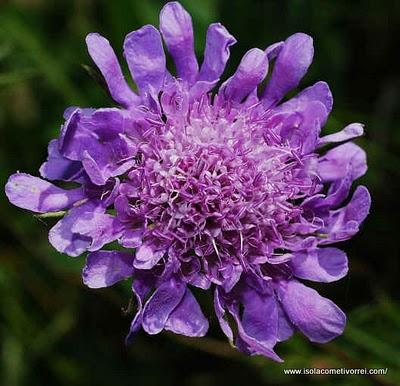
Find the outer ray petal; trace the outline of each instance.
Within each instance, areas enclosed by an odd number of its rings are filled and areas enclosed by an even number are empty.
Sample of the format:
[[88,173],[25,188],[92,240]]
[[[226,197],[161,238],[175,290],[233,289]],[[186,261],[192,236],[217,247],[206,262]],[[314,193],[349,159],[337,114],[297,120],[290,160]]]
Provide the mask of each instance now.
[[131,90],[124,77],[117,58],[108,40],[96,33],[91,33],[86,37],[86,41],[89,53],[104,77],[109,89],[111,95],[115,101],[124,107],[130,107],[137,104],[139,100],[138,96]]
[[255,47],[247,52],[242,59],[234,75],[226,81],[222,88],[225,98],[238,102],[239,102],[253,91],[257,86],[265,77],[268,71],[268,60],[265,52]]
[[363,135],[364,131],[364,126],[359,123],[353,123],[346,126],[340,131],[323,137],[319,139],[318,144],[318,148],[326,144],[330,143],[343,142]]
[[371,197],[366,187],[362,186],[358,186],[353,195],[349,203],[344,207],[330,212],[329,217],[325,220],[326,226],[322,231],[328,235],[328,239],[322,239],[320,244],[328,244],[340,241],[346,240],[355,235],[359,230],[359,228],[369,213],[371,204]]
[[160,34],[156,28],[150,25],[146,25],[140,29],[132,32],[125,37],[124,48],[124,54],[128,64],[132,76],[141,92],[148,92],[153,89],[156,95],[163,85],[166,72],[166,60],[163,48]]
[[330,150],[323,156],[319,159],[318,170],[319,175],[324,182],[335,181],[345,177],[350,170],[351,173],[351,179],[354,180],[362,176],[367,171],[366,154],[364,150],[354,143],[349,142],[338,146]]
[[5,191],[8,198],[13,204],[21,208],[33,211],[39,213],[54,212],[69,208],[76,202],[85,198],[85,194],[82,188],[67,190],[61,189],[50,183],[37,177],[24,173],[16,173],[11,176],[6,184]]
[[219,79],[223,72],[230,55],[229,47],[236,43],[236,39],[228,32],[224,26],[219,23],[214,23],[208,27],[205,51],[204,54],[204,59],[197,80],[214,82],[215,80]]
[[186,288],[185,284],[179,282],[174,279],[170,279],[159,286],[147,302],[144,308],[142,325],[145,331],[150,334],[156,334],[162,331],[164,328],[170,315],[174,310],[178,306],[185,294]]
[[185,80],[190,84],[193,84],[198,74],[198,64],[194,50],[194,42],[192,21],[189,13],[184,9],[180,3],[176,2],[168,2],[160,12],[160,29],[169,51],[174,60],[178,76]]
[[321,248],[315,250],[300,252],[296,252],[290,263],[294,275],[298,278],[320,282],[330,282],[338,280],[347,275],[348,269],[348,262],[346,254],[338,248]]
[[127,253],[116,251],[103,251],[97,251],[89,254],[84,268],[82,274],[84,284],[91,288],[101,288],[110,286],[133,275],[133,253]]
[[191,337],[203,337],[207,332],[209,325],[207,320],[202,312],[200,307],[197,301],[189,289],[186,289],[185,293],[181,302],[170,314],[164,328],[175,333]]
[[292,323],[298,328],[313,342],[324,343],[329,341],[342,334],[346,321],[346,315],[331,301],[321,296],[314,290],[305,286],[294,279],[289,281],[281,282],[277,287],[278,296],[285,311]]
[[313,41],[311,37],[302,33],[296,33],[287,39],[276,60],[271,78],[264,91],[263,99],[265,107],[269,107],[278,103],[284,96],[288,92],[296,87],[307,71],[312,61],[314,52],[313,45]]
[[50,180],[75,181],[80,181],[83,173],[82,166],[80,162],[72,161],[62,156],[59,151],[59,147],[58,140],[54,139],[55,140],[51,140],[48,146],[48,157],[46,161],[41,165],[40,170],[40,175],[44,178]]
[[91,201],[78,207],[71,209],[68,214],[55,225],[49,232],[49,240],[55,249],[62,253],[66,253],[70,256],[78,256],[86,251],[96,251],[106,244],[111,242],[118,238],[120,234],[120,228],[118,223],[113,216],[104,213],[104,208]]

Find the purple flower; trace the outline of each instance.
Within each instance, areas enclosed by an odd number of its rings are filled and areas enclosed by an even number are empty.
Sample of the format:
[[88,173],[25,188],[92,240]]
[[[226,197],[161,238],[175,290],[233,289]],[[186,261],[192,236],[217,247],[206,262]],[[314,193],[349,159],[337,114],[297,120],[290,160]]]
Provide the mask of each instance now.
[[[236,41],[220,23],[211,24],[208,29],[203,62],[199,67],[193,48],[193,30],[190,16],[178,2],[169,2],[160,13],[160,32],[149,24],[127,35],[124,44],[124,55],[138,90],[134,93],[124,78],[116,56],[108,41],[98,34],[89,34],[86,40],[90,55],[102,73],[117,107],[107,108],[67,108],[59,138],[50,141],[47,159],[39,170],[43,179],[20,173],[12,174],[6,186],[6,194],[13,204],[37,213],[66,211],[64,217],[50,230],[49,241],[59,251],[75,257],[89,250],[83,274],[83,282],[91,288],[106,287],[124,279],[133,278],[132,290],[138,307],[127,338],[129,342],[140,328],[154,335],[165,329],[186,336],[199,337],[207,334],[208,322],[191,291],[192,286],[213,291],[215,311],[223,332],[239,350],[250,355],[260,354],[281,362],[274,350],[276,343],[286,340],[298,329],[313,342],[326,343],[343,332],[346,315],[332,302],[300,281],[332,282],[346,276],[348,269],[346,253],[330,245],[348,239],[357,233],[370,208],[370,195],[365,187],[359,186],[349,198],[352,182],[367,171],[364,150],[348,140],[363,134],[363,125],[354,123],[335,134],[320,137],[320,132],[332,108],[332,95],[326,83],[318,82],[285,102],[284,95],[297,87],[313,60],[312,38],[300,32],[263,50],[254,47],[245,54],[235,72],[213,93],[229,58],[229,49]],[[167,70],[162,38],[175,64],[176,76]],[[63,189],[45,180],[72,182],[79,188]],[[101,249],[115,240],[122,247],[117,250]],[[259,87],[270,71],[270,79],[262,92]],[[342,143],[327,150],[324,145]]]

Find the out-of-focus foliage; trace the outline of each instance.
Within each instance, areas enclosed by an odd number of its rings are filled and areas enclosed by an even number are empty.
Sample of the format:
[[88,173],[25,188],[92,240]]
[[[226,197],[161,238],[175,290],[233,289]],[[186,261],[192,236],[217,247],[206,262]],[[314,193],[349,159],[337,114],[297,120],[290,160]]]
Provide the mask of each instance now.
[[[129,385],[282,385],[322,384],[337,385],[400,385],[400,350],[399,253],[398,221],[400,189],[400,119],[398,107],[400,88],[397,54],[400,29],[400,2],[388,0],[336,1],[187,0],[182,2],[193,15],[196,35],[196,49],[201,57],[207,23],[221,20],[240,42],[232,49],[231,71],[246,50],[255,46],[262,48],[300,30],[314,36],[316,52],[314,63],[302,86],[322,79],[328,81],[334,93],[336,105],[325,132],[337,130],[349,122],[357,121],[366,123],[366,136],[358,141],[368,150],[370,170],[361,182],[370,186],[373,198],[372,212],[359,236],[344,245],[351,262],[350,275],[341,281],[321,288],[323,294],[331,298],[348,313],[348,326],[344,335],[328,345],[312,344],[299,335],[277,349],[286,362],[282,365],[260,358],[248,358],[231,349],[219,329],[212,310],[210,297],[203,295],[200,300],[212,326],[208,338],[197,340],[182,338],[163,333],[155,338],[139,334],[132,346],[127,348],[122,343],[130,321],[120,310],[129,302],[129,285],[123,285],[96,291],[88,290],[82,285],[79,274],[85,258],[74,259],[55,253],[48,244],[46,236],[51,220],[40,220],[10,205],[2,193],[0,204],[0,347],[0,380],[6,386],[65,385]],[[120,55],[124,35],[146,23],[156,24],[162,1],[116,0],[3,0],[0,4],[0,185],[4,186],[7,176],[17,169],[35,174],[46,153],[46,143],[59,131],[64,107],[74,105],[99,107],[110,104],[107,97],[86,73],[81,64],[91,64],[84,45],[84,37],[89,32],[97,31],[107,36]],[[283,375],[283,367],[389,367],[388,375],[375,377],[345,376],[298,377]]]

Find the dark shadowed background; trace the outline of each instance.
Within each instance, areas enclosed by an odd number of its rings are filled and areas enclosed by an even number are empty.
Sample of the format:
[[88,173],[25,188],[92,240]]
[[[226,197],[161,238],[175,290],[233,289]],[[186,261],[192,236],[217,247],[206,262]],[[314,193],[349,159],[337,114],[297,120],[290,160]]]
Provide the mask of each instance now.
[[[72,258],[56,253],[47,243],[47,231],[52,224],[10,205],[2,192],[0,203],[0,383],[9,386],[55,385],[59,386],[158,385],[206,386],[223,385],[400,385],[399,218],[400,133],[399,122],[400,82],[397,57],[400,29],[400,2],[391,0],[335,1],[188,0],[182,2],[192,14],[195,27],[197,54],[201,58],[207,24],[220,20],[239,41],[232,49],[229,70],[234,69],[243,54],[252,47],[263,48],[298,31],[309,33],[315,38],[315,59],[302,87],[323,79],[329,83],[335,98],[335,105],[325,132],[336,131],[351,122],[364,122],[367,134],[357,142],[368,151],[369,171],[359,182],[369,186],[373,197],[372,211],[360,234],[343,246],[350,259],[350,275],[338,282],[318,287],[323,295],[332,299],[346,311],[349,321],[344,335],[327,345],[312,344],[298,334],[291,340],[278,346],[277,352],[286,360],[284,364],[277,364],[260,357],[248,358],[232,350],[220,330],[214,317],[209,293],[199,297],[203,308],[212,323],[207,339],[192,340],[164,333],[152,337],[140,333],[131,347],[125,347],[123,340],[131,319],[120,312],[129,302],[129,285],[125,283],[111,288],[95,291],[84,288],[79,275],[85,258]],[[47,142],[58,134],[64,108],[71,105],[98,107],[111,104],[106,95],[84,70],[81,64],[92,65],[84,43],[86,33],[97,31],[109,38],[120,58],[124,35],[146,23],[158,25],[158,14],[163,1],[27,0],[3,1],[0,5],[0,185],[4,186],[7,176],[17,170],[35,174],[46,155]],[[283,374],[283,369],[292,367],[388,367],[388,375],[375,377],[345,376],[294,377]]]

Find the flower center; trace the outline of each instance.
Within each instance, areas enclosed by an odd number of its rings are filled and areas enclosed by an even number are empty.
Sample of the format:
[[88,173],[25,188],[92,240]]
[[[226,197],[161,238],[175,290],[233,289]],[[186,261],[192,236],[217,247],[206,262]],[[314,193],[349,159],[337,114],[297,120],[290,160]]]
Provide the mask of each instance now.
[[217,113],[212,109],[198,117],[193,114],[184,122],[178,120],[169,122],[157,133],[149,137],[149,143],[142,145],[143,161],[130,175],[138,193],[132,203],[138,206],[145,219],[146,228],[144,238],[153,237],[178,251],[181,257],[192,253],[202,257],[212,256],[218,259],[233,259],[245,265],[261,256],[270,256],[276,248],[284,248],[286,239],[291,236],[287,230],[287,225],[297,220],[302,211],[293,203],[298,199],[304,197],[314,184],[313,179],[304,177],[304,161],[286,144],[281,144],[277,135],[272,143],[265,135],[266,127],[264,121],[256,119],[245,111],[225,112],[220,108]]

